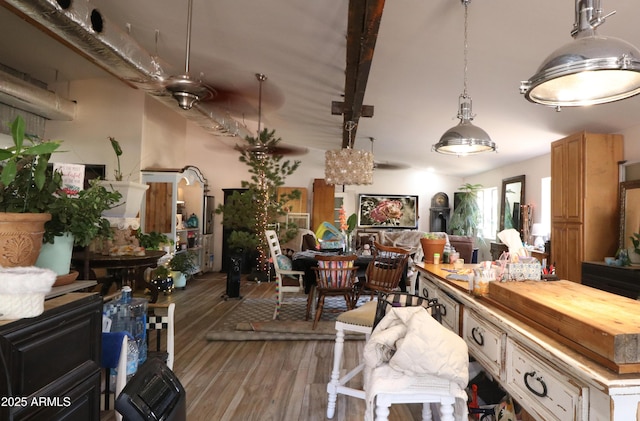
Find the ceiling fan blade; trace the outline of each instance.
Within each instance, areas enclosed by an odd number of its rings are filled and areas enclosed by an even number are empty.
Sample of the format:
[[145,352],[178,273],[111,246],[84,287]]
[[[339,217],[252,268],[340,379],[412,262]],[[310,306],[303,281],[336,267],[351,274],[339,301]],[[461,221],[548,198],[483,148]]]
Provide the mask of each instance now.
[[395,170],[406,169],[410,167],[408,164],[401,163],[383,162],[376,162],[378,161],[374,162],[374,169],[379,170]]
[[299,156],[304,155],[308,153],[308,149],[304,147],[283,144],[279,143],[278,145],[271,147],[263,144],[257,145],[240,145],[236,144],[233,148],[241,153],[246,151],[254,153],[261,153],[274,155],[291,156]]

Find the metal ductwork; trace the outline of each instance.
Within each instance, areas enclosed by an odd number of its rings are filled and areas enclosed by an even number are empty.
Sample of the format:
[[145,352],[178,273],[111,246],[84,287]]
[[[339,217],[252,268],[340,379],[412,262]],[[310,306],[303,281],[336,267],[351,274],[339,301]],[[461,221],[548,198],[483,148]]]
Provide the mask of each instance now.
[[[88,1],[36,0],[25,1],[15,0],[5,0],[13,9],[39,24],[57,38],[62,40],[73,49],[119,79],[134,87],[141,89],[175,108],[175,101],[166,93],[162,83],[168,76],[158,59],[145,50],[128,34],[113,24],[99,12],[97,8]],[[206,108],[196,106],[197,112],[186,112],[180,113],[186,118],[195,122],[210,133],[223,136],[234,135],[244,136],[250,133],[244,126],[224,115]]]
[[75,103],[61,97],[55,93],[12,75],[4,71],[0,71],[0,102],[14,108],[26,111],[33,114],[52,120],[61,120],[70,121],[75,117],[76,105]]

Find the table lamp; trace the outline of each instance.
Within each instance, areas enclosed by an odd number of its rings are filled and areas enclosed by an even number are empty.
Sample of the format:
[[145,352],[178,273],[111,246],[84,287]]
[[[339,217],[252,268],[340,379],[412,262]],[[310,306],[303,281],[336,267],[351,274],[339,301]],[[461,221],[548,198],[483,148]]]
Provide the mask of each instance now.
[[531,235],[535,238],[534,243],[534,247],[537,249],[544,249],[545,242],[543,238],[546,233],[544,231],[543,225],[540,223],[534,223],[532,227]]

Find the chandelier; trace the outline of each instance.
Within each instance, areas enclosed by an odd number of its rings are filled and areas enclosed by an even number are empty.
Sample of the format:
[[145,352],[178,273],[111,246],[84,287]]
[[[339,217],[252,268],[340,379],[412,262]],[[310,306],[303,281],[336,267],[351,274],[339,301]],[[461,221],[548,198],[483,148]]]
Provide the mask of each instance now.
[[495,151],[496,145],[485,131],[471,123],[474,117],[472,113],[472,102],[471,98],[467,93],[467,57],[468,43],[467,39],[468,27],[468,5],[471,0],[460,0],[465,7],[464,22],[464,88],[463,92],[459,97],[459,109],[457,117],[461,122],[456,126],[451,128],[444,133],[437,144],[433,145],[432,149],[439,153],[459,156],[475,154],[484,152]]
[[348,147],[337,150],[328,150],[325,154],[325,179],[328,184],[339,185],[368,185],[373,183],[374,158],[372,153],[365,151],[352,149],[353,143],[351,136],[352,131],[355,127],[354,121],[349,121],[345,124],[345,128],[349,133],[349,143]]

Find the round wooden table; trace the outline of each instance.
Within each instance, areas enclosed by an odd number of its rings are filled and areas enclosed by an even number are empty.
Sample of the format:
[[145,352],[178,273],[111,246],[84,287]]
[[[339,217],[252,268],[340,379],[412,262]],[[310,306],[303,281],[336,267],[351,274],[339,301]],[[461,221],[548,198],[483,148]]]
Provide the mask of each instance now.
[[[102,284],[101,291],[101,295],[106,295],[114,282],[116,282],[119,289],[126,284],[135,291],[136,278],[140,277],[141,270],[150,267],[156,266],[158,259],[166,254],[166,251],[147,250],[144,256],[123,255],[121,256],[112,256],[83,251],[73,253],[72,258],[72,262],[79,271],[81,279],[96,279],[96,275],[93,269],[100,268],[106,269],[109,276]],[[153,300],[157,299],[157,290],[149,284],[145,282],[145,286],[151,290],[154,296]]]

